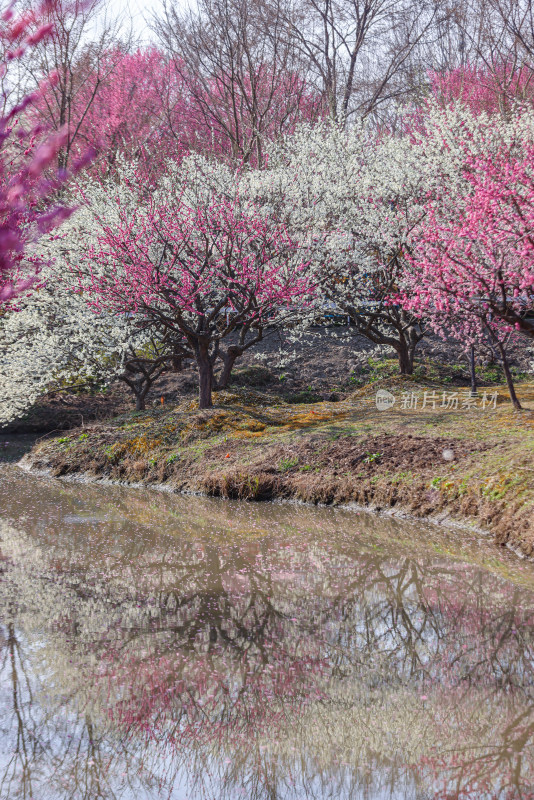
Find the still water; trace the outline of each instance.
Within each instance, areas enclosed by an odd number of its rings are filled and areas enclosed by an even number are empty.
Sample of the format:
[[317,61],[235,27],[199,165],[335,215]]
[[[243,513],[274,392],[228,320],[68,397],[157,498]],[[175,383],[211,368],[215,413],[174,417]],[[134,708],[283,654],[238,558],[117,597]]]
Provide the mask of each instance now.
[[492,547],[420,525],[349,511],[282,505],[258,505],[171,496],[120,487],[72,484],[26,475],[15,467],[3,467],[0,480],[0,798],[44,800],[160,800],[287,800],[294,798],[389,800],[436,798],[534,798],[534,567],[507,555],[500,564]]

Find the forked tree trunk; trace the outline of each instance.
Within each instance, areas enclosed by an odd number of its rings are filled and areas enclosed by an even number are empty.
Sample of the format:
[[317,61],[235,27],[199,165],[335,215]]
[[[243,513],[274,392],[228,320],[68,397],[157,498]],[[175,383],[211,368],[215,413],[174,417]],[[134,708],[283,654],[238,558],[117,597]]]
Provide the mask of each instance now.
[[152,378],[145,373],[143,378],[139,379],[133,386],[131,383],[131,387],[135,395],[136,401],[136,411],[142,411],[146,409],[146,399],[149,391],[154,381]]
[[136,411],[142,411],[146,409],[146,397],[149,389],[152,384],[151,380],[147,387],[143,381],[135,381],[124,376],[120,378],[125,383],[134,395],[135,399],[135,407]]
[[227,388],[231,377],[233,367],[240,353],[235,353],[230,350],[223,358],[223,368],[218,379],[216,388],[219,390]]

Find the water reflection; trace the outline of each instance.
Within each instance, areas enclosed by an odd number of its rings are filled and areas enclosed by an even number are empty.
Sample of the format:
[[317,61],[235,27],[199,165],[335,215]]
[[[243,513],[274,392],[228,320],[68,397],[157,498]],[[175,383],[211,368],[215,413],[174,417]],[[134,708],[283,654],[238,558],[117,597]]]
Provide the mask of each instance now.
[[534,798],[534,688],[533,653],[534,593],[526,586],[533,569],[508,581],[489,570],[418,545],[416,527],[359,514],[285,506],[238,505],[195,498],[176,498],[110,487],[87,487],[32,478],[12,470],[1,473],[0,498],[4,521],[0,525],[0,798],[178,798],[201,799],[384,798]]

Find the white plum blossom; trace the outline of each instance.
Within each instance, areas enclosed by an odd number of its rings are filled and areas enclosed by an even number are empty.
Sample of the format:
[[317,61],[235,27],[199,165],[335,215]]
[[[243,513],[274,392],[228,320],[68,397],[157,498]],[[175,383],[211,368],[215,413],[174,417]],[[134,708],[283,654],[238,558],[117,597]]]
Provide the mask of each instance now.
[[334,123],[326,122],[315,126],[302,126],[272,150],[268,169],[245,176],[251,195],[271,213],[277,213],[287,224],[291,233],[304,242],[314,243],[314,268],[320,289],[318,302],[307,316],[307,323],[313,322],[321,311],[333,316],[337,310],[350,317],[357,331],[376,344],[394,347],[404,371],[410,371],[413,351],[423,332],[415,319],[401,309],[388,306],[387,302],[399,280],[409,239],[421,218],[424,194],[433,176],[429,167],[422,163],[412,141],[408,137],[384,136],[377,138],[376,133],[362,124],[344,131]]
[[91,306],[90,297],[78,290],[69,269],[70,260],[79,258],[94,237],[93,209],[82,203],[77,211],[63,226],[60,233],[44,237],[38,245],[49,266],[40,274],[39,283],[27,295],[19,298],[13,308],[5,308],[0,319],[0,425],[4,425],[23,415],[43,393],[72,385],[91,383],[108,384],[120,371],[125,357],[132,347],[142,347],[147,337],[133,318],[98,312]]
[[98,313],[89,307],[83,296],[68,290],[52,276],[47,276],[46,284],[18,302],[18,310],[8,311],[0,321],[0,425],[8,423],[24,414],[42,393],[75,384],[80,385],[96,382],[106,384],[119,373],[125,354],[138,335],[129,320]]

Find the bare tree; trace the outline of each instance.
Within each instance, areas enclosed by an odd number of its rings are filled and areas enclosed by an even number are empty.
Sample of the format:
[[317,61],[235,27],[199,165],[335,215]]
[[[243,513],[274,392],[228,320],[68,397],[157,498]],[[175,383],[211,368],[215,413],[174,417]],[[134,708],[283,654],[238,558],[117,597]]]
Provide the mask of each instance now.
[[392,102],[402,100],[426,74],[425,58],[429,42],[434,40],[438,34],[436,26],[440,19],[449,13],[440,0],[289,0],[284,11],[287,32],[300,56],[308,61],[318,87],[323,94],[331,117],[343,123],[353,116],[363,118],[371,115],[380,118]]
[[472,70],[466,73],[466,79],[473,80],[472,69],[478,69],[478,79],[483,85],[485,79],[502,113],[509,113],[521,102],[532,98],[534,83],[534,15],[531,0],[456,0],[436,26],[436,36],[427,55],[427,61],[436,72],[446,72],[461,67],[468,67]]
[[[485,17],[493,22],[491,33],[493,38],[498,42],[506,42],[508,51],[514,55],[517,60],[531,61],[534,56],[534,10],[532,0],[484,0],[483,6],[485,13]],[[482,5],[482,0],[477,1]]]
[[241,0],[200,0],[196,9],[183,11],[175,0],[164,0],[163,16],[154,18],[153,27],[169,56],[188,94],[197,134],[204,142],[200,144],[229,155],[246,163],[252,160],[261,165],[263,159],[263,146],[266,138],[273,138],[291,129],[299,119],[314,119],[320,109],[320,97],[309,90],[303,71],[304,61],[287,34],[285,17],[281,10],[281,0],[274,0],[272,5]]

